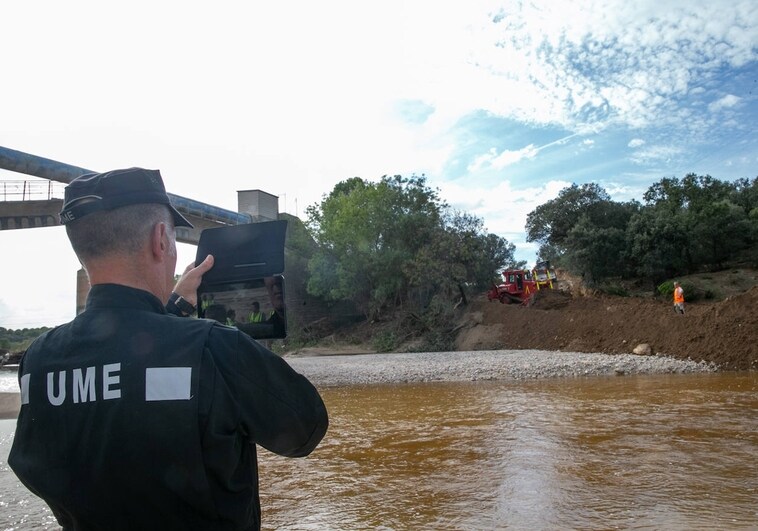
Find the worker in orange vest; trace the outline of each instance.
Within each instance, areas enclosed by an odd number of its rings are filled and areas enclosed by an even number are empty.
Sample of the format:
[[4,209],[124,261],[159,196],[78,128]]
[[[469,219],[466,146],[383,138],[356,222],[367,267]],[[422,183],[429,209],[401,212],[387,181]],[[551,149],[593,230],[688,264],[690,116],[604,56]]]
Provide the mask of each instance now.
[[674,302],[674,308],[677,313],[684,314],[684,295],[683,290],[681,286],[678,282],[674,282],[674,296],[673,294]]

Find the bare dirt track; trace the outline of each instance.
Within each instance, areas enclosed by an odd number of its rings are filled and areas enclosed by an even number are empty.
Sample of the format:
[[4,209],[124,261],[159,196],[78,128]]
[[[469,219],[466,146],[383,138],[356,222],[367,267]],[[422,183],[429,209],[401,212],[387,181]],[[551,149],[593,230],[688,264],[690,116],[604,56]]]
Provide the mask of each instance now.
[[722,370],[758,370],[758,285],[745,292],[732,296],[723,301],[686,304],[686,315],[675,314],[672,303],[653,298],[603,296],[578,297],[559,291],[541,291],[533,304],[528,307],[488,302],[484,296],[472,301],[462,319],[456,342],[456,350],[511,349],[532,349],[608,353],[631,353],[636,346],[643,343],[649,344],[653,354],[715,363]]

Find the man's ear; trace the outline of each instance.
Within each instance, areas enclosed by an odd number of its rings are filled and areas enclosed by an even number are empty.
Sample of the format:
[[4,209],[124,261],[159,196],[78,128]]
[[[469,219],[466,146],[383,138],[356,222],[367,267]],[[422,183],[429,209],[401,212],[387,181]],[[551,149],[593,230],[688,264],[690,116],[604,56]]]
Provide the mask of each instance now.
[[151,233],[151,237],[150,241],[151,245],[151,251],[155,259],[162,261],[169,250],[170,244],[168,236],[167,225],[163,222],[159,222],[154,225]]

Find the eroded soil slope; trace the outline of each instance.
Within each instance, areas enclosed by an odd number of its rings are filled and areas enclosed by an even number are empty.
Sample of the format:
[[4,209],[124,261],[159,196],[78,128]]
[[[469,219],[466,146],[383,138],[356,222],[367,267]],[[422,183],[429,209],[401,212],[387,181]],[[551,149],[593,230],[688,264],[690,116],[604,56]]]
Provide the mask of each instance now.
[[713,362],[723,369],[758,369],[758,285],[746,292],[718,302],[687,304],[686,315],[677,315],[669,303],[653,298],[619,297],[574,297],[561,291],[542,291],[531,306],[506,305],[487,301],[485,297],[472,301],[463,319],[456,343],[457,350],[504,349],[541,349],[585,352],[628,353],[641,343],[650,344],[653,354]]

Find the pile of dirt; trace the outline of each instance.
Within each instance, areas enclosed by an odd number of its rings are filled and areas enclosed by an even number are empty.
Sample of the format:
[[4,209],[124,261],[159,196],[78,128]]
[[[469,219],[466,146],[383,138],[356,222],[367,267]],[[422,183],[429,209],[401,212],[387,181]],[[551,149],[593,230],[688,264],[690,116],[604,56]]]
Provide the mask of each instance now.
[[462,319],[456,342],[456,350],[509,349],[534,349],[610,353],[630,353],[640,344],[649,344],[653,354],[713,363],[725,370],[758,370],[758,285],[747,291],[718,302],[687,303],[685,315],[676,314],[671,303],[656,298],[599,296],[576,297],[561,291],[541,291],[529,307],[488,302],[485,296],[472,302]]
[[[678,278],[701,293],[711,292],[718,300],[686,302],[686,315],[675,314],[672,301],[650,296],[651,286],[632,282],[621,287],[632,296],[611,296],[586,288],[580,278],[561,272],[557,289],[539,291],[529,306],[488,301],[485,294],[469,300],[468,305],[458,307],[458,322],[454,323],[455,351],[514,349],[529,349],[612,354],[633,353],[640,344],[648,344],[650,354],[713,363],[723,370],[758,370],[758,270],[744,267]],[[389,320],[380,322],[363,322],[340,326],[318,341],[314,348],[287,352],[292,355],[345,354],[376,352],[376,338],[402,336],[402,321]],[[425,340],[414,336],[404,341],[396,351],[415,351],[425,348]]]

